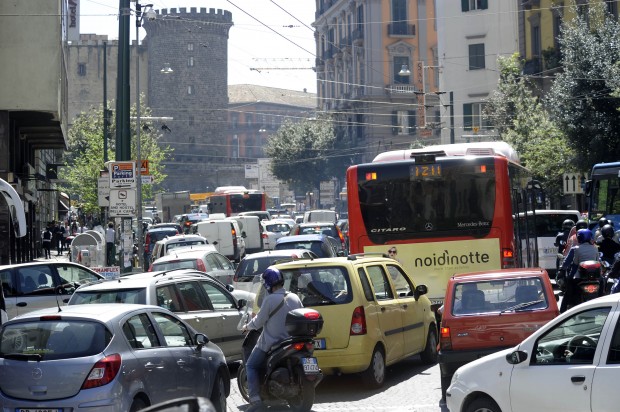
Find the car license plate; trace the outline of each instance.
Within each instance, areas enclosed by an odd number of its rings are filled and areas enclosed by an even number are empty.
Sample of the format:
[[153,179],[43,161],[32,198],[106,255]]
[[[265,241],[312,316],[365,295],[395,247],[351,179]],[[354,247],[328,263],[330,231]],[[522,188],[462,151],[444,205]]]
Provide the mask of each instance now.
[[16,412],[62,412],[62,409],[55,408],[51,409],[45,408],[16,408]]
[[302,358],[302,362],[304,371],[304,373],[309,374],[319,373],[319,369],[317,359],[313,357],[309,358]]
[[313,341],[314,349],[317,350],[322,350],[326,349],[326,343],[324,338],[319,338],[321,339],[314,339]]

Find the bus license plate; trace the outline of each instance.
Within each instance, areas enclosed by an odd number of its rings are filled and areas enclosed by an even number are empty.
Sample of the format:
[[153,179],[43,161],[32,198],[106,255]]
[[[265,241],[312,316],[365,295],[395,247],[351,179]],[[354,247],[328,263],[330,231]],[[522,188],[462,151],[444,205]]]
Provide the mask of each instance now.
[[313,357],[309,358],[302,358],[302,362],[304,371],[304,373],[309,374],[319,373],[319,369],[317,359]]
[[324,338],[319,338],[321,339],[314,339],[313,341],[314,349],[317,350],[322,350],[326,349],[326,343]]

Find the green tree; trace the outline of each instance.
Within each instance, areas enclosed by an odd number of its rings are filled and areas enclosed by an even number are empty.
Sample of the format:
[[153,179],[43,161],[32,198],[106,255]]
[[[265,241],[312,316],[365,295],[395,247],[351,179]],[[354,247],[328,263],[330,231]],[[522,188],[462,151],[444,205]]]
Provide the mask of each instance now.
[[588,15],[579,15],[563,24],[561,32],[560,43],[563,57],[562,62],[562,72],[557,75],[548,97],[549,107],[554,120],[567,137],[567,143],[577,154],[574,164],[581,171],[589,170],[594,163],[618,160],[618,147],[620,147],[620,118],[618,114],[619,100],[614,91],[618,90],[620,79],[617,63],[620,59],[620,24],[599,5],[591,3]]
[[532,171],[535,179],[540,181],[548,196],[558,200],[562,194],[562,175],[567,171],[574,171],[572,164],[574,153],[566,143],[565,136],[553,122],[538,99],[533,95],[527,83],[526,78],[521,75],[523,62],[519,58],[518,53],[508,57],[499,57],[498,62],[500,77],[498,87],[489,100],[487,107],[486,114],[490,122],[498,132],[501,139],[512,145],[520,156],[521,163]]
[[346,164],[339,155],[342,148],[346,144],[336,133],[331,119],[327,117],[322,117],[315,119],[309,119],[296,123],[287,120],[275,134],[269,138],[265,151],[266,155],[272,159],[271,168],[272,173],[279,179],[286,182],[297,192],[305,193],[318,187],[319,183],[334,177],[342,178],[346,169]]
[[[71,194],[72,199],[79,197],[82,209],[86,213],[98,213],[100,209],[98,205],[98,180],[101,170],[104,170],[103,113],[102,106],[81,113],[75,120],[68,134],[68,149],[65,153],[64,170],[63,174],[67,182],[63,186],[63,190]],[[158,128],[151,125],[147,128],[142,128],[140,133],[141,151],[141,159],[149,159],[149,172],[153,177],[154,183],[160,183],[165,177],[162,162],[168,157],[172,150],[168,147],[162,147],[157,143],[161,136],[157,132]],[[108,160],[114,160],[115,152],[115,134],[114,119],[110,119],[108,130],[109,137],[108,154]],[[142,185],[143,200],[153,199],[152,185]],[[131,147],[132,158],[136,159],[135,121],[132,126]],[[145,117],[151,116],[149,109],[141,105],[141,115]],[[135,116],[135,105],[132,109],[131,116]],[[146,121],[141,123],[148,126],[150,122]]]

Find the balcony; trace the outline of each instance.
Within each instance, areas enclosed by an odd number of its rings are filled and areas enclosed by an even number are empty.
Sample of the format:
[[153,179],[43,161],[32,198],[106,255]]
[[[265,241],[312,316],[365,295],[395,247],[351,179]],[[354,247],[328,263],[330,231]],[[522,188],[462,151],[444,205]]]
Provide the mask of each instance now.
[[411,98],[416,97],[416,89],[414,85],[408,84],[392,84],[386,86],[386,92],[390,97]]
[[537,57],[527,60],[526,61],[523,68],[523,74],[525,75],[529,75],[538,74],[541,72],[542,68],[541,59]]
[[561,68],[561,60],[562,58],[561,51],[555,48],[549,48],[542,52],[543,62],[543,66],[545,71],[554,71],[557,69]]
[[403,22],[399,22],[395,23],[389,23],[387,27],[388,31],[388,36],[395,37],[412,37],[416,35],[415,25],[411,24],[407,24]]
[[363,29],[359,28],[354,30],[353,31],[351,35],[352,43],[352,44],[356,46],[362,46],[363,44],[364,37],[364,33]]

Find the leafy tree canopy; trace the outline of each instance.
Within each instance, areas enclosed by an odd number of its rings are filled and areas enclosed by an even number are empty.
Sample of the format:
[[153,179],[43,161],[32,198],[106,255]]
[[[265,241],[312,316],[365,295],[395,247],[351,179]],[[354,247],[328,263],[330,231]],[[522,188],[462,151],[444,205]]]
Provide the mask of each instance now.
[[334,177],[343,177],[346,170],[346,165],[338,154],[345,145],[335,132],[332,120],[328,117],[321,117],[316,119],[307,119],[297,123],[286,121],[275,134],[270,137],[266,147],[265,152],[272,160],[271,166],[272,172],[278,179],[285,181],[297,191],[306,192],[318,187],[320,181],[328,180]]
[[501,57],[497,60],[500,71],[500,80],[497,89],[488,102],[486,114],[502,139],[512,145],[519,154],[522,164],[531,170],[535,179],[539,180],[549,196],[557,198],[562,194],[562,176],[567,170],[572,172],[571,162],[574,156],[571,148],[567,145],[565,136],[552,121],[540,102],[533,96],[525,78],[521,75],[523,62],[519,60],[518,53],[508,57]]
[[620,117],[618,113],[620,101],[615,93],[619,88],[620,78],[617,64],[620,60],[620,24],[599,5],[591,3],[588,14],[584,15],[577,14],[575,18],[563,24],[560,38],[563,71],[557,75],[548,97],[548,105],[554,121],[567,137],[566,143],[577,153],[573,164],[581,171],[589,170],[594,163],[618,160],[618,149],[620,145]]
[[[71,198],[79,198],[82,209],[85,213],[98,213],[100,209],[98,205],[98,179],[100,175],[100,171],[105,169],[104,165],[103,118],[103,106],[81,113],[75,120],[68,134],[68,150],[65,154],[65,178],[67,182],[63,187],[64,191],[71,194]],[[158,127],[149,127],[140,130],[141,159],[149,159],[149,172],[153,177],[154,183],[160,183],[165,177],[162,163],[173,150],[168,147],[159,147],[158,142],[161,135],[157,133]],[[108,134],[108,160],[114,160],[115,156],[115,121],[112,117],[109,121]],[[132,126],[131,148],[132,158],[137,159],[136,153],[135,122]],[[142,185],[143,199],[149,199],[153,198],[152,185]],[[141,106],[141,115],[147,117],[151,115],[149,108]],[[135,105],[132,109],[131,116],[135,116]],[[144,121],[141,126],[148,125],[150,121]]]

